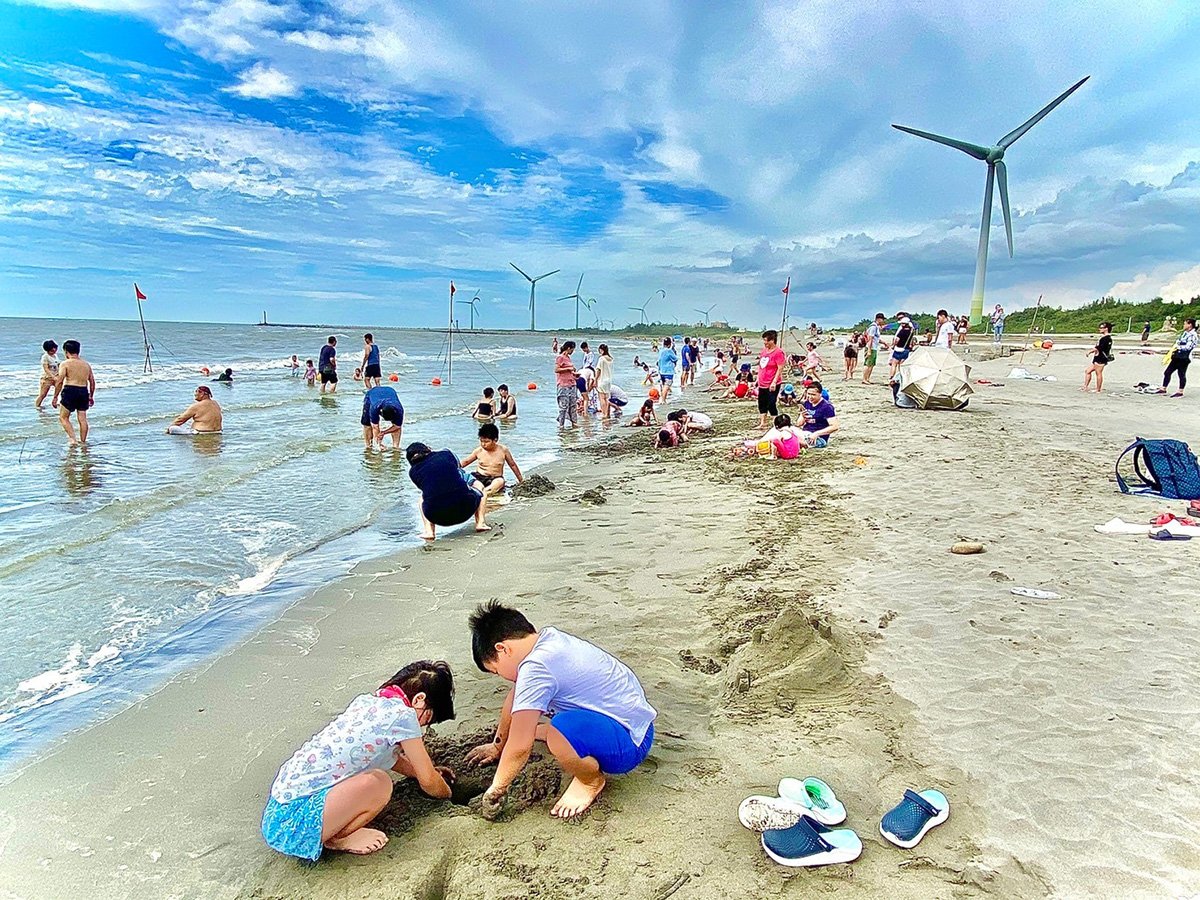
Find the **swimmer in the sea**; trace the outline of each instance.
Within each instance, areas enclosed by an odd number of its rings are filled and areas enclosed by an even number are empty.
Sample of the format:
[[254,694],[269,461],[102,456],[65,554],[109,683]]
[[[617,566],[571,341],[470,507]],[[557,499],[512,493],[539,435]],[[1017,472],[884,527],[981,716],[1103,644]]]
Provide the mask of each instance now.
[[523,482],[523,477],[508,448],[499,442],[499,429],[494,423],[488,422],[480,426],[478,434],[480,446],[460,463],[461,468],[466,469],[473,461],[477,466],[471,477],[473,485],[483,492],[485,498],[493,496],[503,491],[506,486],[504,471],[505,464],[512,470],[518,483]]
[[188,436],[200,434],[221,432],[223,427],[223,414],[220,406],[212,397],[211,389],[206,385],[199,385],[194,392],[195,402],[186,409],[166,430],[167,434]]
[[499,395],[496,419],[500,421],[513,422],[517,420],[517,399],[511,394],[507,384],[501,384],[498,388]]
[[482,399],[475,406],[471,413],[473,418],[482,422],[490,422],[495,416],[494,388],[487,387],[483,389]]
[[[67,357],[60,366],[51,405],[59,410],[60,422],[72,446],[80,442],[86,443],[89,432],[87,413],[94,403],[95,380],[92,368],[80,355],[81,345],[77,340],[66,340],[62,346]],[[73,411],[76,415],[79,426],[78,441],[69,417]]]

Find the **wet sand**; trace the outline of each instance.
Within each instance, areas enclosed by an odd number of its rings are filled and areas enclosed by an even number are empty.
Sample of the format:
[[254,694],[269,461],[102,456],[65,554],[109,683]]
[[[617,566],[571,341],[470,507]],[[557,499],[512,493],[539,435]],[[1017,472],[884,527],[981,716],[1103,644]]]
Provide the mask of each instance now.
[[[829,382],[845,429],[833,452],[811,453],[794,463],[728,460],[727,449],[755,417],[750,404],[713,404],[719,434],[661,454],[649,450],[647,431],[623,429],[613,444],[577,451],[546,471],[558,490],[501,508],[491,535],[455,534],[332,583],[241,647],[65,745],[0,790],[0,892],[22,897],[555,897],[708,898],[839,893],[895,897],[1164,896],[1200,890],[1200,804],[1193,777],[1200,682],[1187,545],[1094,534],[1091,526],[1118,515],[1138,522],[1169,505],[1114,493],[1111,462],[1133,435],[1189,437],[1194,401],[1132,395],[1085,397],[1075,389],[1083,353],[1056,351],[1042,367],[1027,353],[1026,368],[1060,375],[1057,384],[1012,381],[980,392],[966,413],[922,413],[891,408],[884,389]],[[472,605],[492,596],[515,603],[537,624],[554,624],[604,645],[634,667],[659,713],[657,745],[643,768],[614,781],[584,821],[566,826],[547,815],[557,778],[549,761],[538,761],[501,822],[487,824],[468,805],[435,803],[402,784],[380,822],[393,840],[373,858],[329,857],[312,867],[273,855],[261,843],[256,824],[279,762],[349,701],[413,657],[450,659],[458,682],[458,721],[437,727],[431,744],[449,761],[491,727],[505,684],[474,669],[464,622]],[[791,871],[771,863],[735,816],[746,794],[771,791],[779,777],[817,775],[835,786],[866,849],[854,865]],[[952,800],[952,816],[912,851],[896,850],[878,835],[878,820],[906,788],[938,787]],[[1153,374],[1157,358],[1120,356],[1110,373],[1142,371]],[[1037,602],[1012,596],[1013,585],[1055,590],[1063,599]],[[987,552],[967,557],[947,553],[958,538],[982,541]],[[1011,365],[998,359],[975,374],[1002,377]]]

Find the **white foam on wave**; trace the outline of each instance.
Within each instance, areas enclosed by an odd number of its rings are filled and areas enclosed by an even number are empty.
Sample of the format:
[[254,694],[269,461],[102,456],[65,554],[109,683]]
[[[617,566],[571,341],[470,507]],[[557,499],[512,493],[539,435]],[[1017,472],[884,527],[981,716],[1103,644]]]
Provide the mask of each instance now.
[[75,642],[68,651],[66,659],[62,665],[55,669],[49,669],[22,681],[17,686],[18,697],[9,709],[0,713],[0,722],[6,721],[23,711],[63,700],[95,688],[95,681],[88,679],[103,665],[119,660],[123,654],[117,643],[106,643],[94,651],[84,659],[84,648],[81,642]]

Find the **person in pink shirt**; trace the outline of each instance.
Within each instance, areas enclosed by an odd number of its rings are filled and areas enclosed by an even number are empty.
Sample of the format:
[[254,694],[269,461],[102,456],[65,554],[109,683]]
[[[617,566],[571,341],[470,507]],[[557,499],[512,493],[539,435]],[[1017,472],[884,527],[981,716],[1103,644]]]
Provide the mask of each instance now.
[[767,330],[762,333],[764,348],[759,358],[758,391],[758,407],[760,414],[760,428],[766,428],[770,419],[778,415],[777,400],[785,369],[786,357],[783,351],[777,346],[778,334],[775,330]]
[[557,385],[558,425],[561,430],[568,417],[573,427],[577,425],[577,410],[578,390],[576,381],[577,375],[571,356],[575,346],[574,341],[568,340],[561,345],[561,352],[556,356],[555,363],[556,387]]

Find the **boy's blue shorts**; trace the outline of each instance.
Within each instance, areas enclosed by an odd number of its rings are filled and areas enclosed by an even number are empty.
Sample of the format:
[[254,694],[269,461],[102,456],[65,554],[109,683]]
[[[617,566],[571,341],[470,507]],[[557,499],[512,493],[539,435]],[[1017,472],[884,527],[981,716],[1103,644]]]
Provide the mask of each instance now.
[[637,767],[647,756],[652,746],[654,735],[654,725],[650,725],[640,745],[635,745],[629,731],[618,721],[601,713],[588,710],[567,710],[555,714],[550,721],[551,726],[565,738],[580,757],[595,757],[603,774],[616,775],[625,774]]

